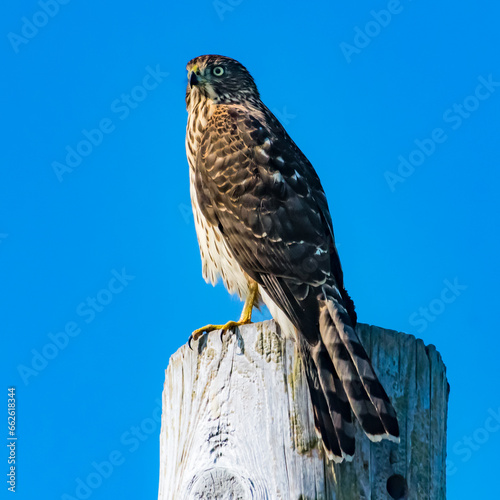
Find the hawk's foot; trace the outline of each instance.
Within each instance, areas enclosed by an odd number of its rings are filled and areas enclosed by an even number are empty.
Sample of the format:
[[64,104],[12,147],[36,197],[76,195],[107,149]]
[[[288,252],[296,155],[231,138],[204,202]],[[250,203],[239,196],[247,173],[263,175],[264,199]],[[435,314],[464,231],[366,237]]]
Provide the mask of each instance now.
[[237,321],[230,321],[223,325],[212,325],[210,324],[196,330],[192,333],[188,341],[188,344],[191,349],[191,342],[199,339],[204,334],[216,330],[221,330],[221,338],[225,331],[247,324],[251,323],[251,319],[253,308],[257,301],[258,293],[258,283],[252,282],[249,287],[249,293],[246,298],[240,319]]
[[214,325],[210,324],[196,330],[192,333],[188,341],[189,348],[191,348],[191,342],[199,339],[202,335],[210,332],[216,330],[221,330],[221,338],[225,331],[247,324],[251,323],[251,318],[249,317],[247,318],[242,318],[238,321],[230,321],[223,325]]

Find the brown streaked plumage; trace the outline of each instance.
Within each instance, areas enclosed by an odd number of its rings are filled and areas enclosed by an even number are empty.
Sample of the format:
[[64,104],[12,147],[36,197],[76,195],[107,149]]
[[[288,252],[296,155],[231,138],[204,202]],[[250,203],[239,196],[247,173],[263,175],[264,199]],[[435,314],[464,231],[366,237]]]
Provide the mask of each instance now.
[[[342,270],[335,245],[332,222],[324,192],[315,170],[276,118],[262,102],[252,77],[242,65],[233,59],[216,55],[196,57],[188,63],[187,109],[189,114],[186,137],[186,149],[190,169],[191,197],[205,280],[214,283],[221,277],[229,293],[237,293],[250,311],[255,301],[263,300],[284,332],[295,336],[304,365],[310,391],[316,427],[329,457],[338,462],[352,457],[354,452],[353,412],[371,440],[400,439],[396,414],[372,367],[369,359],[355,331],[356,315],[353,302],[344,287]],[[239,322],[229,324],[225,327],[246,323],[250,318],[245,312]],[[215,328],[210,326],[196,331],[195,339],[202,331]]]

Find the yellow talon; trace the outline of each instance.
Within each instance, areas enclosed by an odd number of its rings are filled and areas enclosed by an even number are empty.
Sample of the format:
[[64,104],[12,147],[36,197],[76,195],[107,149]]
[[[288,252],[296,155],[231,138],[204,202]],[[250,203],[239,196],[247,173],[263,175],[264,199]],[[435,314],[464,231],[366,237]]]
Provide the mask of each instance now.
[[250,292],[245,301],[241,316],[238,321],[230,321],[223,325],[214,325],[210,324],[196,330],[190,336],[188,343],[190,347],[192,340],[197,341],[204,333],[208,333],[215,330],[222,330],[222,332],[247,324],[251,323],[251,318],[254,305],[257,301],[258,291],[258,284],[253,282],[250,286]]

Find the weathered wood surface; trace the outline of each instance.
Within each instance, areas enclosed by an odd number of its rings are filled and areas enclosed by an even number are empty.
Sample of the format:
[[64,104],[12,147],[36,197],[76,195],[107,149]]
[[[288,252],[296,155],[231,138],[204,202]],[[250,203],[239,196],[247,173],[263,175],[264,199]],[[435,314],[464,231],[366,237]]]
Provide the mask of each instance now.
[[289,500],[332,499],[336,500],[385,499],[445,500],[446,429],[448,389],[444,364],[434,346],[426,346],[413,336],[365,325],[358,325],[358,331],[375,368],[397,411],[402,435],[400,445],[388,442],[371,443],[358,427],[354,462],[334,465],[326,461],[315,433],[307,386],[293,340],[283,340],[273,320],[243,327],[235,334],[225,334],[221,342],[219,332],[213,332],[193,345],[192,351],[185,344],[170,359],[163,392],[163,407],[160,443],[159,500]]

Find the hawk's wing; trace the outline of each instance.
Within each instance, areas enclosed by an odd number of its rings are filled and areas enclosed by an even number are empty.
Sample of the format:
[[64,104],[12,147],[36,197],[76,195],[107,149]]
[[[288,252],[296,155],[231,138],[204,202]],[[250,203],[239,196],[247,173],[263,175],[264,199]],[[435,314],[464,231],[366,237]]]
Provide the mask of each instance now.
[[354,330],[356,319],[353,303],[344,288],[341,268],[334,242],[332,224],[324,192],[314,169],[271,112],[264,107],[254,111],[238,106],[219,105],[206,128],[198,151],[195,182],[199,205],[208,222],[219,228],[229,248],[242,269],[263,287],[275,304],[281,308],[300,332],[299,343],[312,400],[316,427],[332,457],[346,457],[354,454],[354,433],[352,425],[351,407],[367,434],[375,441],[383,438],[398,439],[399,431],[395,412],[371,365],[370,361]]
[[317,306],[316,295],[324,283],[340,289],[353,324],[355,320],[354,306],[343,287],[342,271],[335,246],[331,219],[325,195],[319,179],[311,164],[269,110],[251,112],[240,107],[218,106],[207,127],[199,149],[196,172],[196,185],[200,207],[208,221],[220,229],[236,259],[246,273],[264,287],[273,300],[282,308],[297,328],[307,335],[308,312],[307,301],[314,293],[313,314],[310,319],[317,324]]

